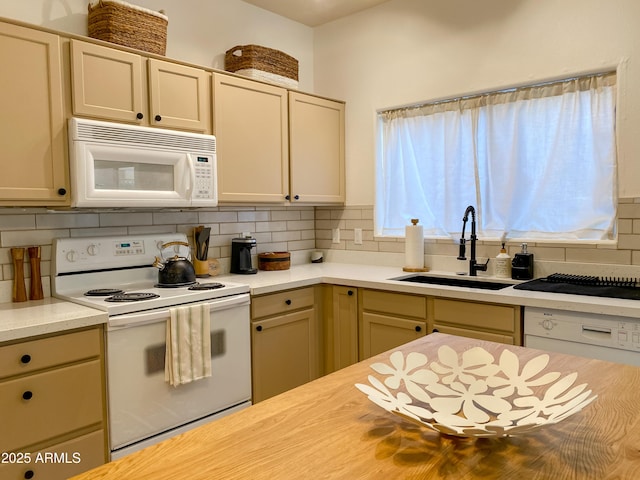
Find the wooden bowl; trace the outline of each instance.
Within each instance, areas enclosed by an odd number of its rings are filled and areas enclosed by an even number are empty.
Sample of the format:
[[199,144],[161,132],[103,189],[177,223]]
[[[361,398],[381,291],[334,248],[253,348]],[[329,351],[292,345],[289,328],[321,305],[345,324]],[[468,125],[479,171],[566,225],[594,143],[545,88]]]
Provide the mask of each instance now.
[[267,252],[258,254],[258,268],[261,270],[267,271],[288,270],[290,267],[290,252]]

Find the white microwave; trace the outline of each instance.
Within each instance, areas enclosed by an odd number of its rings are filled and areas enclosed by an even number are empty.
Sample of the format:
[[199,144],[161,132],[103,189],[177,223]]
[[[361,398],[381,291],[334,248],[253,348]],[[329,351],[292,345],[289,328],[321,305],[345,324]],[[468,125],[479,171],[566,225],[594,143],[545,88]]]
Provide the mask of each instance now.
[[208,207],[217,206],[217,174],[216,141],[215,136],[76,118],[70,118],[69,123],[69,150],[73,207]]

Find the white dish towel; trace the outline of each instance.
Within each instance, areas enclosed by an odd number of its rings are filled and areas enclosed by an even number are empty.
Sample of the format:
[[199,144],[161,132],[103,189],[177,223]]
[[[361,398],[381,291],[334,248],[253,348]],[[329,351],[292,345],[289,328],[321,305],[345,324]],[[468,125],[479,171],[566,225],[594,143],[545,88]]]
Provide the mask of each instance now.
[[210,326],[210,310],[208,302],[191,306],[170,308],[170,318],[167,322],[166,335],[165,381],[176,387],[199,379],[211,376],[211,349]]

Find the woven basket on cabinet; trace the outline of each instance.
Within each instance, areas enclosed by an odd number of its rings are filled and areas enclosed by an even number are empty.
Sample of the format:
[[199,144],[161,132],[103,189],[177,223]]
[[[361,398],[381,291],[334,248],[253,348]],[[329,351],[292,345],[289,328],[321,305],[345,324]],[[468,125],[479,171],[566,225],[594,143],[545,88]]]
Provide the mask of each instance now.
[[232,48],[225,53],[225,70],[252,78],[282,85],[288,87],[298,88],[298,60],[281,51],[257,45],[241,45]]
[[100,0],[88,4],[88,35],[93,38],[165,56],[166,48],[168,17],[161,12],[156,12],[117,0]]

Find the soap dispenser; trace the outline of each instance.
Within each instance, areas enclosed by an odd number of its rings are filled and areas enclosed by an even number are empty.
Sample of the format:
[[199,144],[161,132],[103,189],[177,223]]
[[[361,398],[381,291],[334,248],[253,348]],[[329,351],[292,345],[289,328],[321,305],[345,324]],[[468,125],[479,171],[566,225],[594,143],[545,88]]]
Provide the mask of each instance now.
[[499,254],[495,257],[494,270],[495,276],[501,278],[511,278],[511,258],[507,252],[505,247],[505,243],[503,241]]
[[520,253],[516,253],[512,262],[512,278],[520,280],[528,280],[533,278],[534,257],[533,253],[528,252],[526,243],[522,243]]

